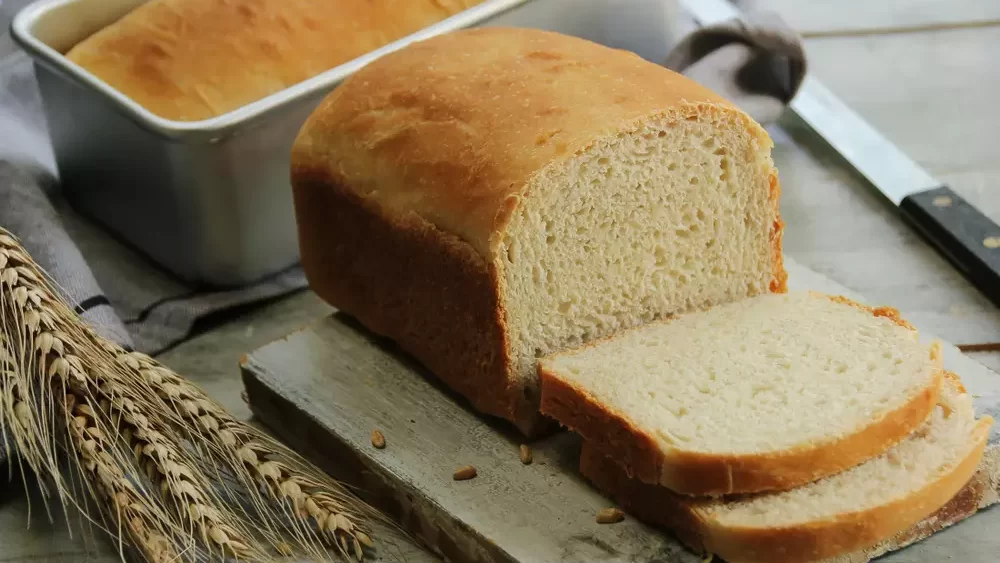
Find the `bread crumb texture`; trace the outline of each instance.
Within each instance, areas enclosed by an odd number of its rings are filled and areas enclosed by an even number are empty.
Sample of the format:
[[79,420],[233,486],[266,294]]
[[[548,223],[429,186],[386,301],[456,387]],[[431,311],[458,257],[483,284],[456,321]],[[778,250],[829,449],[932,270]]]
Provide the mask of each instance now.
[[548,169],[538,177],[528,199],[515,211],[500,251],[505,278],[507,317],[518,375],[533,379],[537,357],[680,312],[767,293],[774,275],[772,229],[775,215],[767,185],[770,162],[766,152],[755,147],[751,135],[726,112],[708,112],[686,121],[666,117],[650,120],[637,130],[600,144],[558,168]]
[[940,368],[928,349],[918,341],[917,333],[892,319],[818,294],[799,292],[761,296],[648,325],[542,361],[557,376],[585,390],[595,400],[657,438],[665,449],[676,448],[690,451],[736,455],[786,450],[809,444],[828,442],[856,432],[905,405],[932,384]]
[[757,495],[741,501],[713,504],[704,507],[705,513],[724,527],[777,527],[828,519],[840,514],[862,511],[897,501],[950,473],[977,444],[970,439],[979,423],[975,420],[971,399],[949,382],[944,385],[941,400],[925,423],[904,440],[873,460],[806,486],[774,494]]

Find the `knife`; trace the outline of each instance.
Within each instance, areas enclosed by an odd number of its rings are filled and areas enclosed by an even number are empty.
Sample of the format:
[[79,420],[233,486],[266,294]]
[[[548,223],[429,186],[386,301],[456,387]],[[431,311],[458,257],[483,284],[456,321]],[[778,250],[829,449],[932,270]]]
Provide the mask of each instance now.
[[[814,77],[807,75],[789,106],[792,111],[846,160],[898,209],[902,218],[914,228],[995,305],[1000,306],[1000,227],[945,184],[935,179],[840,100]],[[683,0],[682,5],[700,25],[705,26],[742,17],[741,11],[727,0]]]

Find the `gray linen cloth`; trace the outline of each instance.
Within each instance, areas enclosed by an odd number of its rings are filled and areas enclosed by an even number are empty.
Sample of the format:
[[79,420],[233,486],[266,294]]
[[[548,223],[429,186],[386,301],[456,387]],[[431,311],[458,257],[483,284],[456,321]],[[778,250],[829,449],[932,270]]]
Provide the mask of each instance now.
[[[20,238],[28,251],[61,287],[65,297],[89,324],[108,337],[129,348],[155,355],[189,337],[197,322],[211,314],[287,294],[308,285],[299,266],[247,287],[222,292],[188,286],[72,211],[58,196],[58,174],[46,133],[44,119],[30,61],[12,47],[7,37],[0,36],[0,55],[10,51],[0,62],[0,224]],[[688,75],[724,95],[764,124],[775,120],[798,89],[806,67],[799,38],[776,16],[754,12],[744,23],[739,21],[697,30],[689,20],[680,24],[691,28],[663,64]],[[9,22],[0,17],[4,30]],[[0,464],[5,449],[0,445]]]

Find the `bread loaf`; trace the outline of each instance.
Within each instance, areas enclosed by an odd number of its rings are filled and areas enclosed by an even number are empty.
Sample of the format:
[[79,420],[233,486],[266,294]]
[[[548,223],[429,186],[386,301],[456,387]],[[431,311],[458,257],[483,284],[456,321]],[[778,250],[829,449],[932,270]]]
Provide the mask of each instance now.
[[[926,422],[918,430],[880,456],[844,472],[790,491],[721,499],[698,498],[679,495],[663,487],[645,484],[629,478],[624,469],[592,444],[584,444],[579,465],[584,476],[638,518],[673,531],[678,538],[697,553],[714,553],[731,563],[860,563],[885,550],[885,542],[896,541],[896,547],[921,532],[908,530],[952,501],[964,501],[956,497],[977,470],[993,420],[987,416],[975,421],[971,401],[954,374],[945,379],[940,402]],[[967,513],[976,511],[975,498],[968,498],[953,510]]]
[[938,398],[942,371],[939,345],[923,346],[912,328],[892,310],[867,308],[847,300],[810,292],[797,292],[778,295],[762,295],[637,328],[575,350],[555,354],[540,361],[542,412],[571,428],[619,461],[639,480],[691,495],[715,495],[789,489],[846,469],[878,455],[913,431],[928,417]]
[[303,265],[312,288],[328,302],[395,341],[480,410],[512,421],[531,435],[539,424],[536,358],[681,311],[785,289],[777,181],[768,134],[748,116],[698,84],[635,55],[576,38],[538,30],[489,27],[456,32],[418,43],[367,65],[333,92],[308,119],[295,142],[292,157],[292,181]]
[[73,47],[66,57],[153,113],[171,120],[191,121],[212,118],[261,99],[417,31],[481,2],[483,0],[151,0]]

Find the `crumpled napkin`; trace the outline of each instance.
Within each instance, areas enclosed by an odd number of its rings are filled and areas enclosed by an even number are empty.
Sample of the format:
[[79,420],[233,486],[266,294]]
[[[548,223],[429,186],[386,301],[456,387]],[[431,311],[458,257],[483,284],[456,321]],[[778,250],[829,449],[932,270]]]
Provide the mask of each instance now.
[[[28,251],[54,279],[81,316],[105,336],[129,348],[154,355],[188,338],[199,319],[231,308],[281,296],[306,287],[307,281],[298,266],[247,287],[221,291],[187,285],[78,215],[63,202],[58,193],[58,175],[45,129],[44,117],[30,61],[23,53],[3,53],[11,49],[8,37],[0,38],[0,120],[0,224],[20,238]],[[689,30],[662,64],[708,86],[737,105],[764,125],[777,119],[796,92],[805,74],[805,56],[798,36],[774,14],[750,11],[745,20]],[[0,464],[5,450],[0,444]],[[10,21],[0,21],[5,29]]]

